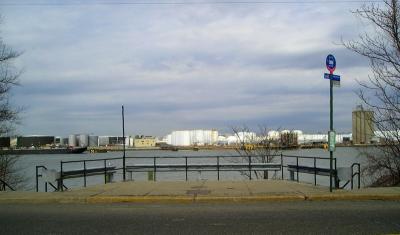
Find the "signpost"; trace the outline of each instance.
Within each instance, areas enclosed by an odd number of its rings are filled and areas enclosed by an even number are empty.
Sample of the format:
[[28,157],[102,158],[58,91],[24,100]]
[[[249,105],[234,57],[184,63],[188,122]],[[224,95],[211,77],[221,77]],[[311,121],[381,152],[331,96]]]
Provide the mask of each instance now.
[[338,75],[333,74],[336,68],[336,60],[334,56],[330,54],[326,57],[326,66],[328,70],[330,73],[329,74],[325,73],[323,78],[331,80],[330,81],[330,124],[329,139],[330,163],[330,192],[332,192],[332,181],[333,161],[333,151],[335,151],[335,135],[336,135],[333,129],[333,86],[340,86],[340,76]]
[[335,131],[329,131],[328,138],[329,147],[329,151],[333,151],[331,152],[335,151],[336,137],[336,135]]

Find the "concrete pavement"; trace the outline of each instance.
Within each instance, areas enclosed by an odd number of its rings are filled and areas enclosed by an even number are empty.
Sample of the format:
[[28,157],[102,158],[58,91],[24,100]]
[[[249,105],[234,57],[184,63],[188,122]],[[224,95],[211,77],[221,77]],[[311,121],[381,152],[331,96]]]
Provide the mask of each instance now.
[[337,200],[400,200],[400,187],[380,188],[366,188],[358,190],[335,190],[332,194],[327,187],[282,180],[261,180],[257,181],[188,181],[174,182],[160,181],[156,182],[150,181],[144,181],[140,182],[133,181],[113,183],[102,185],[91,186],[86,188],[74,189],[63,192],[53,192],[49,193],[39,192],[0,192],[0,203],[102,203],[123,202],[154,203],[152,202],[165,203],[222,202],[249,202],[272,201]]

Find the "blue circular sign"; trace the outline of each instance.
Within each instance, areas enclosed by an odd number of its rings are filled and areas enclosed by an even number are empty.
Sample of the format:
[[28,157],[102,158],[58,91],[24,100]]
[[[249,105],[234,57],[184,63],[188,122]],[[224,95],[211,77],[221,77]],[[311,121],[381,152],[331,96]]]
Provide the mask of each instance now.
[[326,59],[326,66],[328,70],[329,70],[332,74],[335,69],[336,67],[336,61],[334,56],[330,54],[329,54]]

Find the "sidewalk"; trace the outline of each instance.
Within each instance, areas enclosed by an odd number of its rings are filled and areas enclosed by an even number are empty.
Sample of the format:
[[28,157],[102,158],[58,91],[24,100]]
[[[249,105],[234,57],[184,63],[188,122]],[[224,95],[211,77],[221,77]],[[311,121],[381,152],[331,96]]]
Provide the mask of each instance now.
[[329,188],[290,181],[274,180],[263,180],[261,181],[210,181],[154,182],[150,181],[138,182],[132,181],[126,182],[112,183],[104,185],[99,185],[78,189],[74,189],[63,192],[54,192],[50,193],[38,192],[0,192],[0,203],[109,203],[122,202],[145,203],[183,203],[206,202],[235,202],[272,201],[337,200],[400,200],[400,187],[382,188],[366,188],[358,190],[336,190],[332,193],[329,192]]

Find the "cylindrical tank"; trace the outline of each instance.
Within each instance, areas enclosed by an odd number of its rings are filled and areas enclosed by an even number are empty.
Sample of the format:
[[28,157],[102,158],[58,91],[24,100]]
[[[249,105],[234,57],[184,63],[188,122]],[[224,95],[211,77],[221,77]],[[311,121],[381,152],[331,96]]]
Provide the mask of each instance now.
[[98,142],[99,146],[105,146],[109,145],[109,137],[107,136],[99,136]]
[[268,135],[268,138],[276,140],[277,138],[278,140],[280,135],[279,131],[276,131],[272,130],[270,131],[269,131],[267,135]]
[[98,147],[99,136],[98,138],[98,136],[89,136],[89,147]]
[[293,130],[295,131],[291,131],[299,136],[303,135],[303,132],[300,130]]
[[88,147],[89,143],[89,136],[86,134],[80,134],[79,137],[79,146],[82,147]]
[[72,134],[73,135],[69,135],[68,141],[68,145],[72,147],[76,147],[77,146],[77,142],[76,135]]

